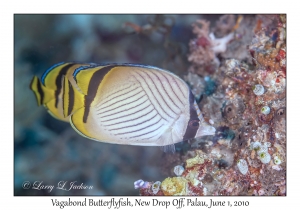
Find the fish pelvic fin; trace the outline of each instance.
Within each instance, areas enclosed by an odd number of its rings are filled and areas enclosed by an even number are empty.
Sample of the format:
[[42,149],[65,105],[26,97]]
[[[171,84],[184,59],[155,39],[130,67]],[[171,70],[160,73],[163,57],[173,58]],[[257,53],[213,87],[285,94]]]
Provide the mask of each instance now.
[[63,93],[63,98],[62,96],[63,104],[63,114],[65,118],[69,116],[84,106],[84,97],[85,95],[79,92],[64,75],[62,79]]
[[55,98],[55,91],[51,89],[45,87],[38,78],[37,76],[34,76],[30,84],[30,89],[34,92],[38,105],[39,106],[47,103],[51,100]]
[[169,145],[161,146],[160,148],[161,150],[166,153],[170,153],[174,154],[176,149],[175,150],[175,145],[173,144]]
[[212,126],[205,122],[202,122],[199,127],[197,131],[197,133],[195,137],[197,138],[198,137],[210,135],[215,135],[215,133],[216,129]]

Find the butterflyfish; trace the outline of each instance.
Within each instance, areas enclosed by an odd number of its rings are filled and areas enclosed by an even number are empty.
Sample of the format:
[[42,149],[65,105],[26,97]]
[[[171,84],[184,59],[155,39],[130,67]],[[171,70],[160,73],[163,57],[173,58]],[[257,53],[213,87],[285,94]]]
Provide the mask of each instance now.
[[69,122],[69,117],[64,117],[63,113],[62,102],[62,90],[63,92],[62,83],[62,79],[64,75],[74,87],[78,89],[77,85],[74,80],[72,75],[73,75],[74,70],[82,66],[87,66],[92,64],[79,63],[69,62],[62,62],[57,64],[56,64],[51,67],[47,70],[43,74],[40,81],[38,77],[34,76],[32,80],[30,85],[30,89],[34,92],[38,105],[38,106],[43,105],[53,117],[63,121]]
[[63,78],[63,111],[64,117],[70,116],[70,124],[80,135],[93,140],[109,143],[146,146],[161,146],[170,151],[175,151],[175,143],[206,135],[214,135],[215,128],[206,123],[191,91],[188,86],[181,78],[170,72],[156,67],[134,64],[112,64],[108,65],[80,67],[74,71],[73,78],[78,88],[76,88],[68,77]]

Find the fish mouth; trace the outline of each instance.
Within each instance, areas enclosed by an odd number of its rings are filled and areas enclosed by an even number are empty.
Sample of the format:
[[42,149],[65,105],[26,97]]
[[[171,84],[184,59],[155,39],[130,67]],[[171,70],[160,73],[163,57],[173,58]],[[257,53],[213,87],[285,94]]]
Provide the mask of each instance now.
[[204,122],[204,123],[201,124],[198,129],[196,134],[195,138],[203,136],[211,135],[215,135],[216,129],[212,126]]

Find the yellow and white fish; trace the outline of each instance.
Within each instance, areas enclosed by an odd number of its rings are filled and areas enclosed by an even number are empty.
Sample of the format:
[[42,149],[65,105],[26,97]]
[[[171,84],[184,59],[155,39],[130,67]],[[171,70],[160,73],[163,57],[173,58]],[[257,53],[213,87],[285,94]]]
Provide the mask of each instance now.
[[54,65],[50,68],[44,72],[40,81],[37,76],[34,76],[32,80],[30,85],[30,89],[34,92],[38,105],[44,105],[50,114],[54,117],[60,120],[64,121],[69,122],[69,117],[64,117],[63,113],[62,104],[62,80],[63,76],[67,77],[73,86],[77,88],[77,86],[73,78],[73,74],[74,70],[82,66],[87,66],[92,64],[81,63],[67,62],[63,62]]
[[73,74],[75,82],[80,90],[79,92],[70,79],[64,79],[63,104],[64,117],[70,116],[70,122],[72,126],[78,133],[87,138],[103,142],[118,144],[149,146],[167,146],[168,150],[175,150],[174,144],[186,140],[206,135],[214,135],[216,129],[205,122],[193,95],[188,86],[182,79],[170,72],[151,66],[132,64],[112,64],[104,66],[97,66],[81,67],[75,70]]

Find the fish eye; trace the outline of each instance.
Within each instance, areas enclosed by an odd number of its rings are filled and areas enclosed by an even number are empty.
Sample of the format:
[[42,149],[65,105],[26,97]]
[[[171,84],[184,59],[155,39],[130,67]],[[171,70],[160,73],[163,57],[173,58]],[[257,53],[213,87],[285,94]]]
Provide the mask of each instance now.
[[193,120],[189,122],[189,125],[193,127],[198,127],[199,125],[199,120]]

